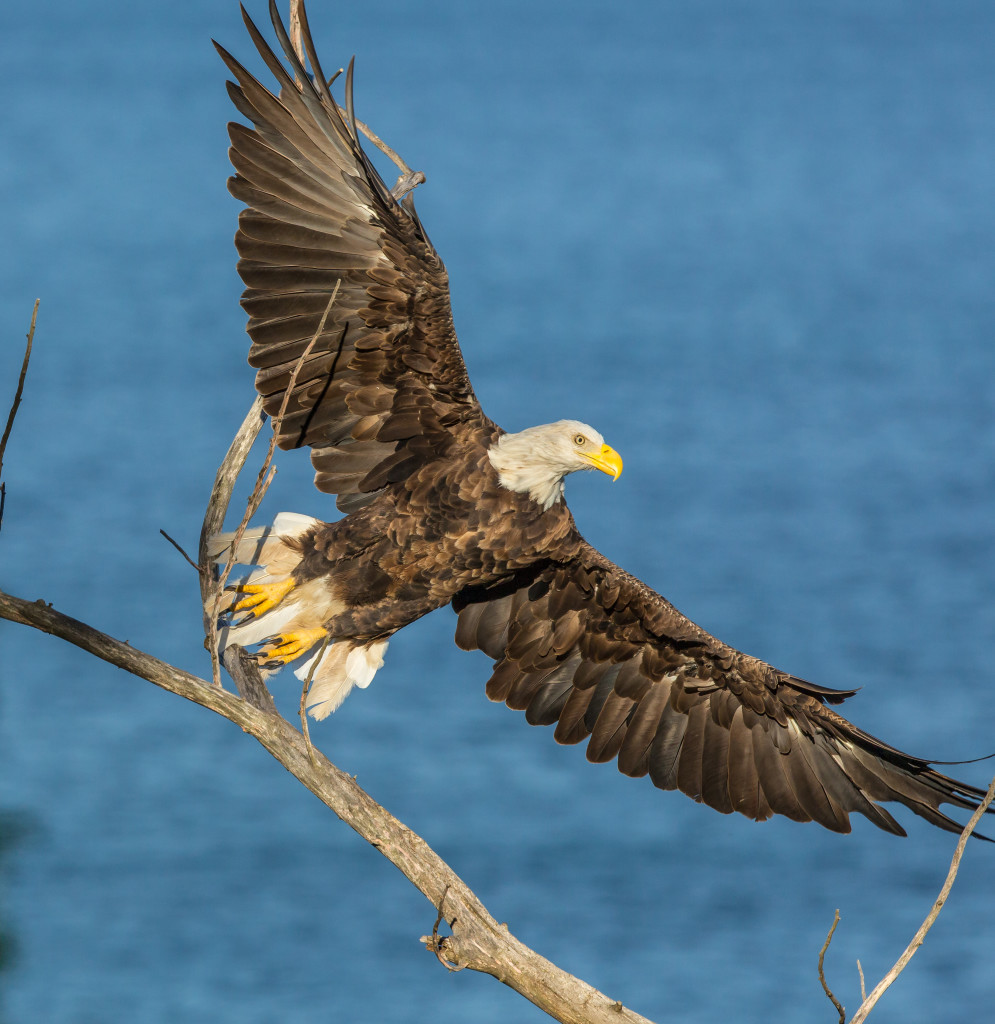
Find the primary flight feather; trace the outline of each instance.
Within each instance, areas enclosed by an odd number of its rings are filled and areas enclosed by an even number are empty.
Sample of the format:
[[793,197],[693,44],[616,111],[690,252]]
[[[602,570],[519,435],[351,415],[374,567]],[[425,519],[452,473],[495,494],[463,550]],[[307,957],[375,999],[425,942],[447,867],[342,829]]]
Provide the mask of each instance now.
[[250,532],[233,552],[238,561],[258,567],[235,594],[223,643],[260,644],[259,663],[270,672],[304,658],[298,676],[313,675],[308,701],[312,716],[323,719],[355,687],[370,684],[393,632],[447,603],[459,614],[455,641],[464,649],[481,649],[496,663],[486,694],[524,712],[530,724],[553,725],[559,743],[586,741],[590,761],[617,760],[620,771],[684,793],[724,813],[737,811],[759,821],[778,813],[846,833],[854,810],[889,832],[906,833],[880,802],[897,801],[942,829],[961,830],[939,805],[975,808],[983,793],[864,733],[830,708],[853,694],[808,683],[721,643],[583,540],[564,501],[562,480],[572,471],[598,469],[617,479],[622,460],[593,427],[571,419],[508,434],[485,416],[470,384],[453,327],[446,270],[417,217],[410,193],[397,200],[363,152],[351,108],[351,67],[344,110],[332,97],[301,9],[306,70],[270,1],[271,16],[286,66],[244,12],[246,27],[279,88],[272,93],[223,48],[217,48],[237,82],[228,84],[231,99],[252,127],[231,123],[232,195],[245,203],[236,237],[257,389],[272,417],[281,448],[310,447],[317,489],[334,495],[346,516],[333,524],[283,513],[270,528]]

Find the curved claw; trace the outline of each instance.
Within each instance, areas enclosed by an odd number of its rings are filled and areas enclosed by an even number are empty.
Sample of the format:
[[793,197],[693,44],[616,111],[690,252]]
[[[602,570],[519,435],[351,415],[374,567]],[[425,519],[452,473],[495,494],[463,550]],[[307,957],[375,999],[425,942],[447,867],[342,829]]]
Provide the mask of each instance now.
[[304,629],[275,636],[265,641],[255,657],[262,667],[274,669],[281,667],[297,659],[326,636],[326,629],[320,628]]

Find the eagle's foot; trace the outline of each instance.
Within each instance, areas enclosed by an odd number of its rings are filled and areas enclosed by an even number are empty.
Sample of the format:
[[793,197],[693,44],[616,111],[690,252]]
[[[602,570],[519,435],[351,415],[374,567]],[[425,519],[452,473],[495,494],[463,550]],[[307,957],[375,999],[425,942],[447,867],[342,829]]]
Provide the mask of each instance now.
[[241,584],[229,589],[238,594],[248,595],[233,605],[230,610],[233,617],[241,614],[246,613],[245,621],[261,617],[281,602],[296,585],[294,579],[289,576],[270,584]]
[[326,637],[327,630],[320,628],[303,629],[278,635],[266,640],[255,655],[256,660],[263,669],[278,669],[300,657],[317,643]]

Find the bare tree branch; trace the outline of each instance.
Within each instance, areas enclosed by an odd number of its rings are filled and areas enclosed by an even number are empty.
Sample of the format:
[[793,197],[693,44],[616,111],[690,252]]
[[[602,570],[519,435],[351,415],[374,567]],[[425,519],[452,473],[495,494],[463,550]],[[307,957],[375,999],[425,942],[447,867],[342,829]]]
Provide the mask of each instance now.
[[[422,171],[413,171],[399,155],[367,125],[353,116],[354,124],[369,140],[397,166],[401,173],[390,192],[395,200],[399,201],[409,192],[427,179]],[[302,65],[306,64],[303,46],[300,7],[300,0],[290,0],[289,23],[289,34],[292,45]],[[340,68],[327,84],[329,85],[343,72]],[[295,75],[295,82],[300,89],[302,84]]]
[[838,907],[834,914],[834,919],[823,945],[820,950],[818,960],[818,975],[824,991],[835,1007],[839,1016],[839,1024],[845,1024],[845,1009],[833,993],[825,977],[824,968],[825,956],[831,942],[832,938],[840,919],[840,913]]
[[[995,798],[995,777],[993,777],[985,796],[964,828],[957,843],[945,881],[930,911],[913,938],[894,965],[864,1001],[852,1018],[850,1024],[862,1024],[882,995],[904,969],[920,946],[939,915],[953,886],[967,842],[988,807]],[[863,987],[863,977],[861,971],[861,979]]]
[[201,529],[198,552],[201,597],[204,613],[205,646],[212,656],[212,679],[216,687],[221,687],[220,666],[218,661],[217,606],[221,586],[216,567],[210,555],[209,544],[211,537],[220,532],[235,484],[265,419],[262,397],[257,396],[231,444],[217,472]]
[[222,527],[234,486],[260,428],[262,419],[255,416],[256,409],[262,417],[262,399],[258,396],[224,459],[218,472],[202,525],[198,555],[201,575],[201,595],[204,607],[205,643],[212,657],[212,680],[216,686],[221,686],[218,644],[218,622],[226,583],[236,562],[235,554],[251,519],[257,510],[275,475],[276,469],[271,467],[281,426],[300,372],[323,331],[328,317],[336,300],[341,282],[337,280],[315,332],[294,367],[279,410],[272,424],[272,432],[266,455],[238,526],[234,533],[223,569],[218,576],[210,547],[211,539]]
[[17,412],[21,401],[29,362],[32,349],[40,299],[36,299],[33,309],[29,329],[26,338],[26,347],[12,405],[10,409],[3,434],[0,438],[0,527],[2,527],[3,511],[5,500],[5,484],[2,479],[3,458]]
[[278,711],[272,696],[264,681],[262,673],[255,658],[247,654],[243,648],[232,644],[224,651],[223,664],[235,683],[240,696],[254,707],[267,714],[278,715]]
[[[211,537],[222,530],[225,516],[235,484],[250,451],[265,421],[262,396],[257,396],[235,436],[216,474],[209,502],[205,513],[199,542],[198,561],[202,570],[210,563],[208,544]],[[206,610],[214,587],[214,578],[201,576],[201,598]],[[205,609],[205,634],[207,631],[207,613]]]
[[22,397],[25,380],[33,344],[33,339],[35,330],[40,299],[36,299],[33,309],[29,329],[26,338],[26,347],[12,405],[7,420],[3,434],[0,438],[0,470],[2,470],[3,458],[13,425]]
[[355,122],[360,131],[398,167],[402,172],[391,189],[391,194],[398,202],[409,192],[426,181],[426,175],[421,171],[413,171],[399,155],[363,122],[356,118]]
[[[894,965],[870,994],[866,995],[864,975],[859,959],[857,963],[860,981],[862,1003],[848,1024],[862,1024],[882,995],[904,969],[920,946],[939,915],[953,886],[966,845],[984,813],[995,797],[995,777],[993,777],[986,794],[961,833],[945,880],[938,896],[922,924],[909,944]],[[829,932],[819,954],[818,965],[819,977],[826,994],[838,1011],[840,1024],[845,1024],[845,1010],[829,988],[824,972],[824,959],[839,921],[839,910],[837,909]]]
[[[289,21],[289,35],[295,52],[303,67],[305,64],[305,54],[303,46],[303,34],[300,9],[300,0],[290,0]],[[295,76],[295,81],[299,89],[303,85]]]
[[193,561],[181,545],[164,530],[160,528],[159,532],[161,536],[169,542],[179,553],[195,571],[200,571],[199,565]]
[[0,618],[30,626],[73,643],[82,649],[153,684],[203,706],[232,721],[253,737],[350,827],[379,850],[425,895],[434,909],[442,908],[452,934],[437,940],[440,951],[450,964],[490,974],[565,1024],[648,1024],[646,1019],[559,968],[523,944],[493,918],[468,887],[422,839],[386,811],[319,751],[313,748],[313,763],[303,736],[282,717],[132,647],[56,611],[43,601],[29,602],[0,592]]
[[306,677],[303,683],[299,706],[299,716],[302,734],[305,740],[309,755],[313,760],[313,746],[311,741],[307,719],[306,699],[311,687],[315,672],[322,660],[331,640],[331,635],[326,633],[319,649],[312,661]]

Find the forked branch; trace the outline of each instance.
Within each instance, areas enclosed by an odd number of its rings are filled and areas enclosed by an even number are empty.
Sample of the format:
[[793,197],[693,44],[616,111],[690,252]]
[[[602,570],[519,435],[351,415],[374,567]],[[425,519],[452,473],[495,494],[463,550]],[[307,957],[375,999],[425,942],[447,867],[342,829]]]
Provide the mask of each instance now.
[[896,979],[922,944],[928,932],[935,922],[949,895],[957,875],[962,857],[969,839],[987,809],[995,798],[995,777],[993,777],[985,796],[963,830],[956,846],[947,875],[939,893],[931,909],[913,938],[891,969],[866,998],[851,1020],[850,1024],[861,1024],[887,989]]
[[[948,897],[956,878],[966,845],[985,812],[995,799],[995,777],[993,777],[985,795],[964,828],[957,843],[946,878],[932,907],[911,941],[896,962],[868,996],[865,992],[863,972],[858,959],[857,965],[860,976],[862,1003],[848,1024],[862,1024],[881,997],[905,968],[926,937],[939,915]],[[845,1010],[830,989],[824,975],[824,959],[839,920],[839,913],[837,909],[832,925],[819,955],[818,967],[820,980],[828,998],[832,1001],[839,1014],[840,1024],[845,1021]]]

